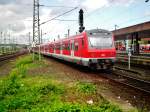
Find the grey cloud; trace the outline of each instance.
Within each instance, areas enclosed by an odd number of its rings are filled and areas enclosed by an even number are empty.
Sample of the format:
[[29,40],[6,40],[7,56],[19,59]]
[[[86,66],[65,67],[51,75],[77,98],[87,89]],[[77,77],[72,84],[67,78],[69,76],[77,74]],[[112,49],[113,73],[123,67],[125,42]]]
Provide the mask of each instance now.
[[0,0],[0,4],[9,4],[14,2],[14,0]]
[[17,3],[21,4],[32,3],[34,1],[32,0],[0,0],[0,4],[4,5],[9,4],[17,4]]
[[6,31],[10,29],[9,26],[14,26],[15,24],[15,27],[12,27],[11,30],[16,33],[21,31],[25,30],[25,26],[23,20],[25,20],[27,18],[32,17],[33,9],[33,5],[32,7],[33,0],[0,0],[0,16],[1,14],[0,21],[0,30],[2,31]]
[[14,32],[19,32],[24,30],[25,28],[25,24],[24,26],[23,22],[20,21],[18,22],[14,25],[12,26],[11,30]]
[[110,4],[122,5],[127,6],[125,5],[130,5],[131,3],[135,1],[136,0],[108,0]]

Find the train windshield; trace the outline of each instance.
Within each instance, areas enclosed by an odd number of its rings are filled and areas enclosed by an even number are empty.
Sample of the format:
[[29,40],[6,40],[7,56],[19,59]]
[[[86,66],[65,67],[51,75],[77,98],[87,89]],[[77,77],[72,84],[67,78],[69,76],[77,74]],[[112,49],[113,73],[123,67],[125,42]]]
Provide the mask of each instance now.
[[101,33],[97,34],[98,33],[94,34],[91,34],[88,36],[89,46],[91,48],[103,49],[108,48],[112,48],[113,47],[113,43],[112,34],[110,33]]

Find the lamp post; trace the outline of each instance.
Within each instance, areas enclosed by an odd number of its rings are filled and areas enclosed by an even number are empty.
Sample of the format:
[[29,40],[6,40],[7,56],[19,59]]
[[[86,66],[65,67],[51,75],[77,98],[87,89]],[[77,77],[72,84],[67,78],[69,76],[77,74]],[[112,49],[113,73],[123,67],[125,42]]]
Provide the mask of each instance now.
[[[117,47],[117,51],[119,51],[119,41],[114,42],[116,43]],[[116,31],[119,26],[115,24],[114,26],[115,28],[115,33]]]

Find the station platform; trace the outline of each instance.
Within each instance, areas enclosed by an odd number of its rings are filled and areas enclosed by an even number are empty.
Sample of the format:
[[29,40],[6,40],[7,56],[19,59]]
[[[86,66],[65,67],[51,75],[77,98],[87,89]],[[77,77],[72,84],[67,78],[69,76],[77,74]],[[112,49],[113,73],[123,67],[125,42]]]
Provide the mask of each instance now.
[[[136,55],[138,54],[131,55],[130,60],[131,65],[135,67],[142,67],[148,69],[150,69],[150,54],[149,53],[147,54],[141,54],[143,53],[140,54]],[[129,57],[127,53],[117,53],[116,62],[122,64],[120,63],[124,64],[122,63],[127,64],[129,61]]]

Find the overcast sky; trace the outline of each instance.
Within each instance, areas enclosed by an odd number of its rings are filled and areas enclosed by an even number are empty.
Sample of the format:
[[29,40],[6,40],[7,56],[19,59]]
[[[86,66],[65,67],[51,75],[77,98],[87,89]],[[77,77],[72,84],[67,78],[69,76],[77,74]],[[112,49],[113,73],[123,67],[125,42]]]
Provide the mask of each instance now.
[[[145,0],[40,0],[40,4],[50,6],[60,6],[79,7],[79,8],[63,16],[58,18],[58,19],[69,20],[78,20],[78,12],[81,7],[84,11],[85,24],[84,25],[86,29],[102,28],[110,30],[114,29],[115,24],[120,28],[126,27],[132,25],[144,22],[150,20],[150,2],[146,3],[145,4]],[[3,32],[7,33],[6,36],[10,32],[13,37],[19,38],[18,42],[23,42],[27,41],[28,32],[32,33],[33,1],[34,0],[0,0],[0,31]],[[64,38],[64,34],[66,34],[68,29],[70,29],[71,33],[71,35],[74,35],[78,30],[78,21],[61,21],[55,20],[41,26],[41,28],[46,35],[43,36],[44,39],[47,39],[52,40],[57,38],[57,35],[60,35],[60,38]],[[72,8],[52,7],[40,7],[40,21],[41,23],[69,10],[73,9]]]

